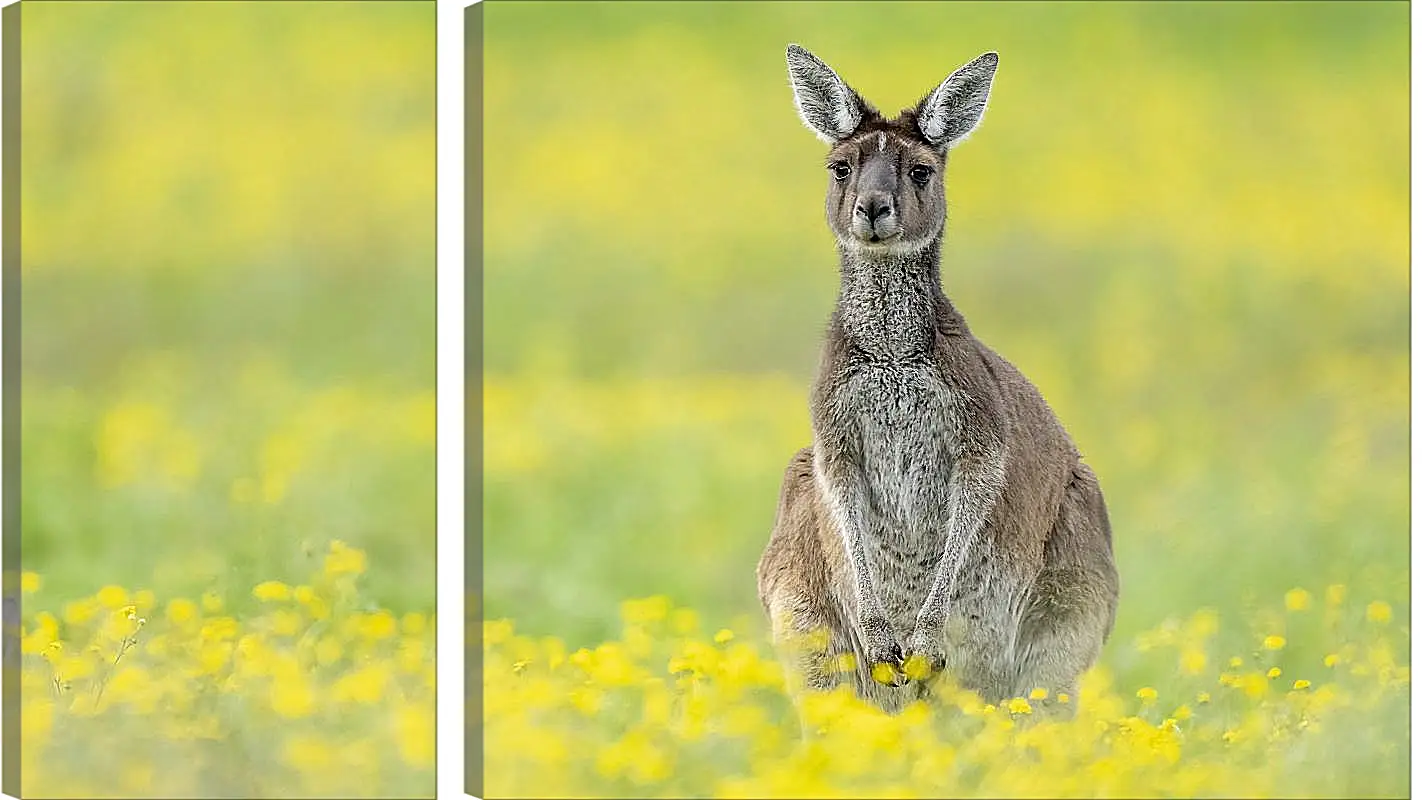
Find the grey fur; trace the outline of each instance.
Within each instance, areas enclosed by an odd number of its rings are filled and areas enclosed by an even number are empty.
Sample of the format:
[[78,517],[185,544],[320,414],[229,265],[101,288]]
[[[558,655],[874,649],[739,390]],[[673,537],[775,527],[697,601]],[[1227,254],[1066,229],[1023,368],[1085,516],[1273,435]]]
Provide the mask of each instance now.
[[918,125],[925,138],[936,146],[946,149],[961,142],[974,130],[986,109],[992,83],[999,61],[997,53],[988,52],[953,73],[921,102],[918,108]]
[[868,109],[863,101],[831,68],[808,51],[792,44],[787,47],[787,61],[796,107],[804,124],[826,143],[838,142],[855,130]]
[[[814,445],[795,454],[784,476],[775,526],[757,569],[758,588],[794,691],[831,688],[841,680],[834,660],[845,653],[855,657],[852,679],[860,695],[891,712],[928,693],[930,680],[910,680],[902,669],[912,655],[994,703],[1038,689],[1075,700],[1079,676],[1095,661],[1114,624],[1119,589],[1109,520],[1096,477],[1033,384],[973,335],[940,286],[940,253],[946,214],[943,177],[948,149],[974,128],[984,110],[998,58],[988,53],[958,71],[914,107],[887,121],[809,52],[792,45],[786,55],[792,71],[822,78],[795,81],[796,106],[813,129],[832,142],[826,217],[839,243],[841,283],[810,401]],[[861,117],[849,132],[831,127],[841,107],[856,107]],[[873,664],[891,665],[892,686],[873,680]]]

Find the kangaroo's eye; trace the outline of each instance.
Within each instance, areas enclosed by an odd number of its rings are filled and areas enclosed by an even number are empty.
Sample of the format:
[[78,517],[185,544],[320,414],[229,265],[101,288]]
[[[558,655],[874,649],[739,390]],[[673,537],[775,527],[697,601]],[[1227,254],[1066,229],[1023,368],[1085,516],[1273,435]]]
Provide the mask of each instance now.
[[830,170],[836,181],[844,181],[850,174],[851,170],[847,162],[843,161],[836,161],[830,166]]
[[922,186],[927,184],[932,174],[931,168],[921,165],[916,165],[909,170],[909,177],[917,184]]

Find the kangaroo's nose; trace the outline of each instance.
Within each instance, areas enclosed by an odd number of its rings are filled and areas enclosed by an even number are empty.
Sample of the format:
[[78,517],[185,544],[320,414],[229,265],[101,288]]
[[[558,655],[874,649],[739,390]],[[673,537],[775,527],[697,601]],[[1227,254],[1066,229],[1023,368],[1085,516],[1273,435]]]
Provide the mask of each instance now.
[[872,192],[861,195],[856,201],[855,208],[856,214],[865,218],[872,224],[880,218],[890,214],[894,211],[892,195],[881,192]]

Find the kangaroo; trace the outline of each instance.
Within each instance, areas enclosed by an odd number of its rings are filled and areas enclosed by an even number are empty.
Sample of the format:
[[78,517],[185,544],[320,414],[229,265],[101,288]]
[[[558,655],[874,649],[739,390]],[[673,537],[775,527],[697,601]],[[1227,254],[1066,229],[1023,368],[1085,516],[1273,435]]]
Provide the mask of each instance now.
[[772,535],[757,567],[757,583],[792,694],[829,689],[851,678],[860,696],[891,714],[930,694],[934,679],[946,675],[992,704],[1047,689],[1047,713],[1073,713],[1080,675],[1096,661],[1114,625],[1119,592],[1109,518],[1097,478],[1032,382],[975,337],[940,285],[940,257],[947,214],[944,177],[948,151],[973,133],[986,108],[999,57],[988,51],[950,75],[915,106],[888,120],[812,53],[792,43],[786,54],[795,105],[803,123],[829,146],[826,216],[839,248],[840,287],[809,401],[814,443],[795,454],[785,471]]

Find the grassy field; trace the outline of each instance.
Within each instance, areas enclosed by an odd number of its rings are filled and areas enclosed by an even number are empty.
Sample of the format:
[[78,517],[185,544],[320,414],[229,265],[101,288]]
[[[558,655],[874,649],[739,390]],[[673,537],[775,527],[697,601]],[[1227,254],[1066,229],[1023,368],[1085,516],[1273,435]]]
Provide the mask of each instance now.
[[21,498],[21,538],[25,628],[23,788],[26,796],[433,795],[435,550],[435,31],[433,4],[38,3],[23,8]]
[[[991,105],[974,138],[952,153],[944,285],[976,333],[1036,382],[1101,478],[1114,526],[1123,602],[1103,658],[1105,698],[1091,720],[1160,728],[1171,708],[1256,673],[1268,693],[1249,678],[1238,707],[1215,705],[1193,720],[1170,770],[1075,785],[1081,793],[1401,794],[1407,790],[1406,683],[1409,628],[1409,258],[1407,7],[1399,3],[491,3],[485,9],[484,419],[485,618],[509,622],[486,637],[485,740],[490,794],[1054,792],[1049,783],[984,781],[981,772],[1013,761],[1000,741],[935,777],[867,770],[817,783],[796,772],[788,739],[752,735],[794,725],[787,706],[769,696],[713,706],[711,739],[695,744],[666,731],[655,711],[662,691],[678,717],[699,689],[754,683],[755,659],[768,655],[752,572],[773,520],[780,475],[790,455],[810,440],[805,396],[837,285],[833,244],[823,220],[823,148],[796,120],[784,67],[784,44],[796,41],[818,53],[881,109],[911,104],[954,68],[990,48],[1002,53]],[[1259,733],[1256,744],[1227,752],[1225,733],[1331,685],[1312,730],[1331,729],[1335,740]],[[679,633],[658,622],[627,624],[618,612],[624,600],[655,595],[700,619]],[[736,656],[742,672],[670,675],[664,661],[690,642]],[[1214,614],[1203,657],[1173,652],[1190,618]],[[592,717],[580,712],[584,689],[623,679],[651,682],[609,692]],[[647,673],[622,673],[619,680],[594,669],[597,653],[612,652]],[[1350,643],[1367,675],[1323,667]],[[1193,769],[1210,777],[1204,784],[1155,782]],[[734,703],[760,716],[746,727],[727,718]],[[629,772],[626,765],[670,760],[675,768]],[[1155,712],[1140,711],[1137,690],[1158,694]],[[1311,596],[1310,611],[1286,607],[1285,597]],[[727,628],[733,645],[711,643],[710,633]],[[1085,744],[1063,763],[1090,763]]]

